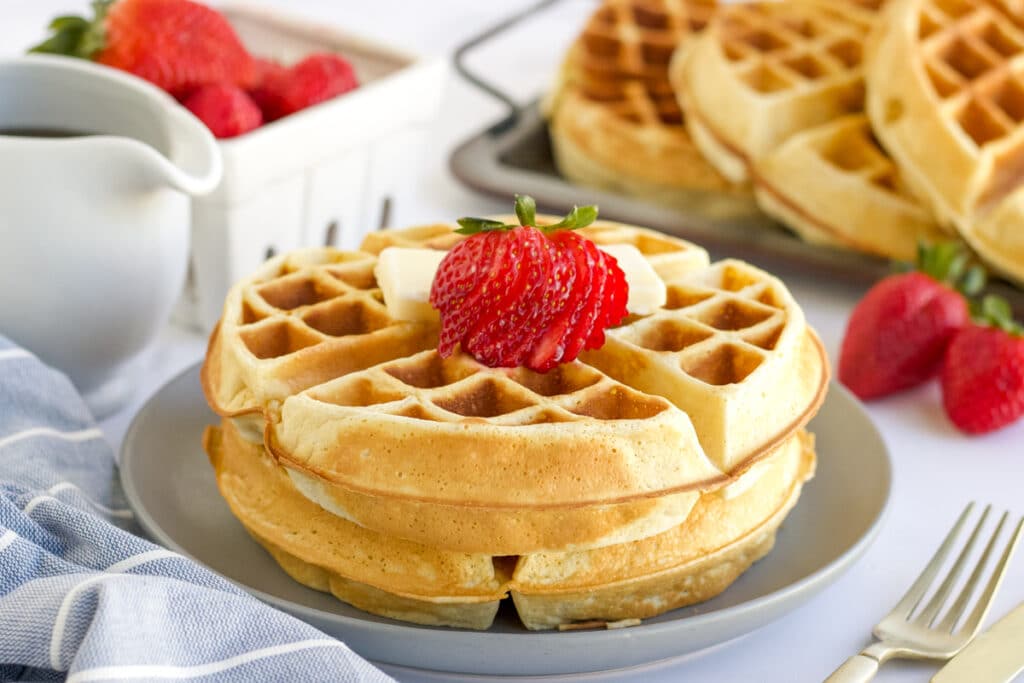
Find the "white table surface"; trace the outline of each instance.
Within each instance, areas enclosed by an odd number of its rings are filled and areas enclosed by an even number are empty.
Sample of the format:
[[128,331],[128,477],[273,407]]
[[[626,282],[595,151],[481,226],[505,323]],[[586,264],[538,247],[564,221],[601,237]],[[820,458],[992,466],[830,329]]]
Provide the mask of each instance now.
[[[804,606],[744,638],[697,654],[629,670],[572,677],[549,677],[542,680],[659,682],[680,681],[814,681],[823,679],[844,658],[867,644],[871,626],[895,604],[968,500],[986,501],[1019,514],[1024,513],[1024,422],[985,437],[964,437],[944,417],[936,383],[868,406],[892,453],[894,480],[889,516],[872,548],[848,573]],[[438,0],[428,3],[379,0],[369,3],[346,0],[265,0],[260,4],[273,5],[427,54],[446,54],[468,37],[528,2],[483,3],[472,0]],[[501,107],[453,75],[449,82],[431,146],[422,164],[420,180],[396,201],[394,225],[508,211],[510,202],[481,197],[460,186],[447,169],[447,155],[454,145],[502,115]],[[525,102],[544,90],[563,50],[595,3],[591,1],[567,0],[480,49],[471,57],[470,64]],[[127,408],[101,423],[113,446],[118,448],[133,414],[153,391],[204,354],[205,338],[169,325],[139,363],[138,394]],[[785,279],[834,360],[849,312],[858,291],[795,272],[775,271]],[[4,0],[4,20],[0,25],[0,55],[17,54],[40,37],[43,26],[57,13],[80,12],[86,0]],[[988,623],[1024,600],[1024,553],[1011,567]],[[877,681],[926,682],[937,668],[934,664],[895,661],[884,666]],[[384,667],[402,682],[459,680],[449,675]]]

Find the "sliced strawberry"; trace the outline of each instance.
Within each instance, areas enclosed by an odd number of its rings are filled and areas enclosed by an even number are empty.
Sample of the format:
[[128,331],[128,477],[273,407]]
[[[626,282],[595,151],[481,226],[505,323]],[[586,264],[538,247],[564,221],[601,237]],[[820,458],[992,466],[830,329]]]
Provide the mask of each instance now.
[[530,361],[536,367],[552,367],[564,358],[575,358],[567,353],[567,338],[589,300],[594,273],[584,245],[576,241],[564,241],[556,234],[551,241],[559,244],[558,249],[564,262],[576,272],[570,287],[569,296],[564,307],[556,317],[552,320],[543,336],[539,339],[533,351]]
[[501,264],[501,269],[505,276],[500,280],[501,285],[486,302],[486,306],[471,325],[463,340],[463,348],[487,365],[496,365],[502,362],[508,347],[529,332],[518,325],[512,314],[518,302],[531,297],[543,282],[539,279],[539,271],[545,268],[543,242],[544,236],[537,231],[526,228],[518,228],[509,232],[505,238],[509,245],[505,263]]
[[456,344],[490,366],[524,366],[544,372],[561,362],[573,361],[584,346],[602,341],[605,323],[623,318],[626,295],[624,277],[612,258],[607,260],[592,242],[569,231],[591,223],[597,215],[594,207],[576,208],[559,223],[535,228],[535,206],[530,198],[517,197],[516,212],[521,225],[515,226],[488,219],[460,219],[461,233],[473,235],[443,259],[431,289],[431,302],[441,315],[440,351],[443,356],[452,353]]
[[460,243],[449,252],[441,262],[431,290],[430,302],[435,309],[447,312],[442,318],[439,346],[439,353],[447,358],[469,330],[469,324],[475,315],[477,302],[488,293],[489,283],[497,279],[509,245],[498,233],[485,233]]
[[522,328],[530,333],[521,335],[517,344],[510,348],[505,358],[504,366],[523,365],[536,346],[547,343],[544,338],[553,335],[557,338],[563,333],[557,329],[556,317],[569,315],[565,310],[573,293],[572,287],[577,271],[572,255],[558,248],[552,240],[544,237],[543,244],[549,269],[540,282],[544,284],[543,297],[544,305],[537,305],[535,300],[525,297],[520,301],[515,314],[522,322]]

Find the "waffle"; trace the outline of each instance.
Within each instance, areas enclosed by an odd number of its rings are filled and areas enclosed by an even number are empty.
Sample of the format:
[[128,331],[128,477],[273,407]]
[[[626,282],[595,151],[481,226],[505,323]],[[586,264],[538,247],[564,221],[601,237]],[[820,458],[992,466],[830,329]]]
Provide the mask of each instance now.
[[991,266],[1024,283],[1024,232],[1018,228],[1024,218],[1024,201],[1019,190],[1024,158],[1024,13],[1019,4],[954,0],[893,0],[886,23],[879,27],[868,69],[868,113],[878,135],[902,169],[908,181],[940,218],[956,226],[965,239]]
[[520,558],[511,583],[513,599],[521,620],[530,629],[554,628],[561,624],[595,619],[610,622],[631,618],[647,618],[669,610],[707,600],[722,592],[756,561],[772,550],[777,529],[798,499],[803,483],[814,475],[815,459],[812,440],[802,433],[789,440],[777,455],[758,466],[758,471],[748,473],[753,480],[735,496],[725,490],[703,496],[685,523],[664,533],[640,541],[584,552],[539,554]]
[[802,483],[813,474],[814,458],[811,440],[803,433],[795,434],[778,452],[731,486],[703,496],[685,522],[649,539],[592,550],[505,557],[444,552],[369,531],[327,512],[301,496],[262,448],[243,439],[227,420],[222,430],[210,427],[204,439],[223,497],[249,532],[295,580],[372,613],[417,623],[483,629],[491,625],[500,600],[511,593],[524,625],[534,630],[579,621],[646,617],[709,598],[725,589],[742,571],[770,549],[776,528],[797,498]]
[[608,331],[605,346],[582,354],[579,359],[640,391],[665,397],[690,416],[707,456],[724,472],[734,473],[748,466],[810,419],[823,401],[829,370],[820,342],[804,321],[803,314],[783,284],[765,272],[739,261],[727,259],[669,282],[666,307]]
[[722,483],[724,474],[706,458],[688,417],[665,399],[637,392],[579,362],[567,363],[544,375],[524,369],[489,368],[460,353],[444,360],[433,350],[350,374],[292,396],[268,416],[267,447],[286,466],[313,474],[342,488],[371,495],[461,506],[515,509],[523,507],[548,508],[612,503],[684,491],[702,490]]
[[[652,267],[661,278],[668,281],[692,271],[707,267],[709,260],[707,251],[692,243],[653,230],[626,224],[608,221],[598,221],[576,232],[600,245],[628,244],[634,246],[648,260]],[[388,247],[426,248],[447,250],[466,237],[454,232],[457,226],[450,224],[433,224],[402,229],[384,230],[367,234],[361,246],[361,250],[376,255]],[[539,215],[536,222],[542,226],[559,220],[551,216]],[[498,216],[498,220],[511,221],[516,219],[511,216]]]
[[845,114],[862,110],[864,86],[862,59],[865,38],[872,22],[871,3],[794,1],[734,4],[720,9],[703,33],[677,52],[670,69],[670,78],[686,114],[686,125],[696,145],[722,174],[736,183],[750,180],[750,167],[794,134],[814,127]]
[[787,225],[808,242],[844,248],[908,262],[915,261],[918,241],[935,242],[946,237],[930,214],[907,189],[896,166],[874,140],[867,118],[862,114],[851,114],[793,136],[757,164],[755,186],[758,203],[765,212]]
[[270,401],[280,400],[303,389],[355,370],[436,346],[436,329],[424,324],[395,320],[388,315],[372,272],[377,260],[370,254],[329,249],[305,249],[271,259],[252,276],[235,285],[228,294],[223,315],[213,334],[201,377],[208,403],[220,415],[233,416],[260,412]]
[[[714,0],[605,0],[587,21],[582,32],[569,49],[557,84],[546,105],[555,160],[562,174],[575,182],[668,204],[692,208],[693,201],[704,203],[710,212],[724,215],[745,209],[741,196],[706,162],[685,131],[682,115],[668,80],[668,61],[677,47],[703,28],[717,7]],[[687,190],[726,192],[735,195],[726,199],[699,195]]]
[[372,532],[334,515],[297,493],[286,474],[261,447],[244,439],[229,420],[225,420],[221,429],[208,428],[203,442],[215,471],[219,490],[234,514],[254,538],[264,546],[293,578],[310,587],[333,593],[342,600],[367,611],[419,623],[478,628],[490,626],[511,573],[503,573],[490,556],[447,552]]

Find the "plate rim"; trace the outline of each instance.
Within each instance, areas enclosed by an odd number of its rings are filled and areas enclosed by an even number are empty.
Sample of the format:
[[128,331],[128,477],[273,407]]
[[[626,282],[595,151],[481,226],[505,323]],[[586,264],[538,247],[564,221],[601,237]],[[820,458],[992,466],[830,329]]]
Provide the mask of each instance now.
[[[127,500],[139,524],[153,541],[183,555],[247,593],[267,604],[323,630],[317,622],[333,622],[344,628],[362,629],[370,635],[400,636],[411,631],[424,638],[444,638],[453,633],[471,642],[515,640],[516,644],[547,643],[554,637],[578,641],[595,641],[595,645],[621,640],[623,635],[662,636],[681,627],[699,629],[736,618],[744,612],[778,609],[792,603],[791,607],[769,617],[761,625],[720,642],[725,643],[756,631],[805,602],[833,583],[863,555],[877,537],[891,509],[893,474],[892,460],[887,443],[861,402],[834,378],[830,379],[825,401],[838,394],[860,411],[876,432],[881,448],[879,461],[883,465],[885,492],[881,503],[866,531],[841,553],[820,568],[792,583],[747,601],[712,611],[654,623],[645,622],[628,629],[605,630],[496,632],[487,630],[479,631],[397,622],[391,623],[362,618],[328,611],[293,602],[253,587],[215,570],[183,547],[155,521],[138,492],[135,482],[135,457],[132,447],[152,406],[170,387],[198,373],[203,361],[198,360],[171,377],[150,395],[132,418],[119,450],[119,478]],[[449,673],[501,675],[496,672],[447,670],[411,664],[405,659],[390,660],[375,658],[383,663]],[[661,660],[656,658],[621,665],[627,667]],[[715,645],[710,645],[669,657],[699,652]],[[620,667],[594,669],[590,671],[610,671]]]

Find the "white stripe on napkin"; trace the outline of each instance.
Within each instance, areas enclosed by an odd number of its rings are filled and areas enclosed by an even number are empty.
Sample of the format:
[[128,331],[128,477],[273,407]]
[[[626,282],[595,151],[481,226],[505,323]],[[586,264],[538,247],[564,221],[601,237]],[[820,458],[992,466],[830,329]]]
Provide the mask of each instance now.
[[13,434],[0,439],[0,448],[25,439],[40,436],[56,438],[72,442],[81,442],[99,438],[103,438],[104,434],[99,428],[93,428],[84,430],[63,432],[49,427],[33,427]]
[[128,519],[133,518],[133,514],[132,510],[125,508],[109,508],[93,500],[84,494],[80,488],[73,483],[65,481],[57,484],[48,489],[48,493],[54,496],[61,491],[66,490],[74,490],[79,492],[87,501],[91,505],[102,512],[111,516]]
[[319,647],[335,647],[343,645],[337,640],[315,639],[259,649],[220,661],[191,666],[145,665],[130,665],[101,667],[80,671],[67,678],[67,683],[83,683],[107,679],[138,680],[163,679],[184,679],[211,675],[264,658],[287,654]]
[[33,354],[22,348],[11,348],[0,350],[0,361],[5,360],[23,358],[34,358]]
[[123,578],[120,574],[139,565],[158,559],[182,556],[169,550],[161,548],[142,553],[122,560],[108,567],[103,574],[96,575],[82,581],[70,589],[59,607],[52,631],[50,650],[51,668],[58,671],[63,671],[67,668],[61,666],[60,657],[63,638],[67,619],[77,594],[89,586],[112,578]]
[[0,551],[5,550],[9,546],[18,538],[18,534],[12,530],[8,530],[2,535],[0,535]]

